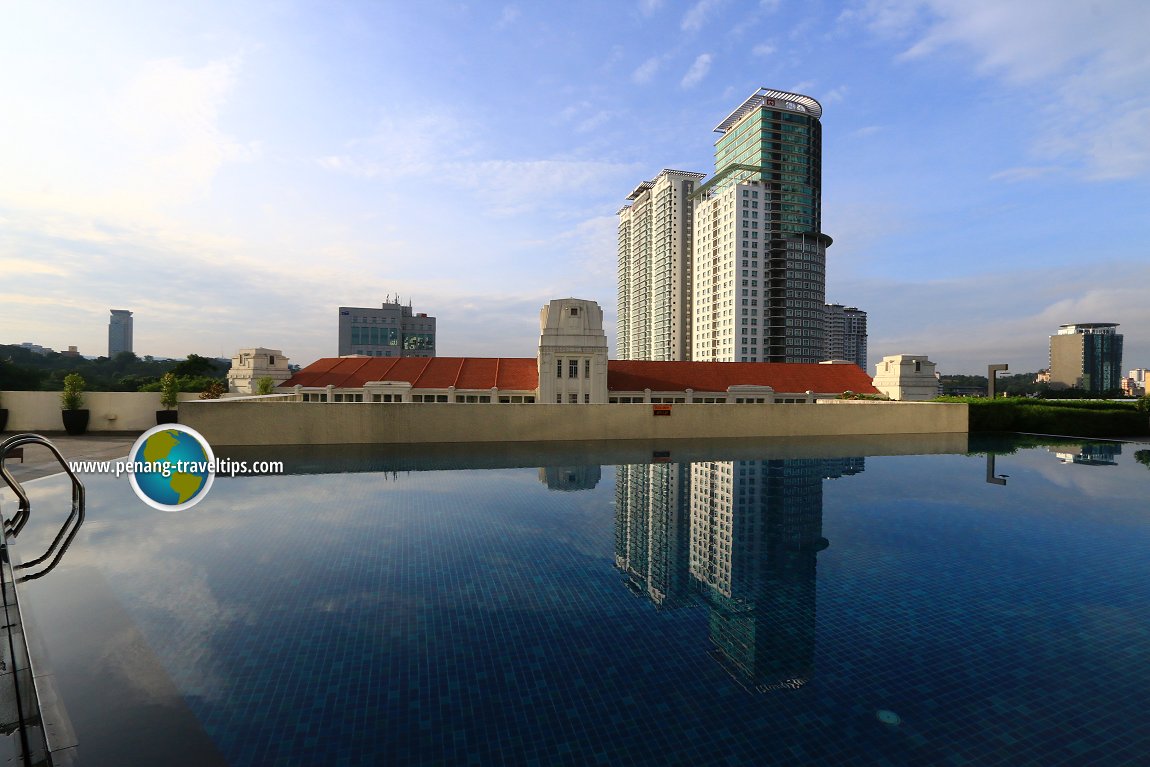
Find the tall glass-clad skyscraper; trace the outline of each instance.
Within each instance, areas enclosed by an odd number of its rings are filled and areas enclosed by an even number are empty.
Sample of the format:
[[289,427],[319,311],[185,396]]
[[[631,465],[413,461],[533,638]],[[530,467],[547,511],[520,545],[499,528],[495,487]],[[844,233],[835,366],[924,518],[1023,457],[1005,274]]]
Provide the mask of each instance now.
[[821,105],[809,96],[760,88],[715,128],[721,136],[715,144],[716,170],[714,177],[695,192],[692,358],[706,361],[820,362],[823,358],[826,249],[832,240],[821,232]]

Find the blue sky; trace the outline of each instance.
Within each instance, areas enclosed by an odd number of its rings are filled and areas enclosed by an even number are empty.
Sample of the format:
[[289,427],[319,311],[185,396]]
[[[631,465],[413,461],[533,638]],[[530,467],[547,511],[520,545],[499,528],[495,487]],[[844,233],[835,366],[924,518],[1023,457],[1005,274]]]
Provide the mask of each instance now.
[[535,356],[539,308],[553,296],[591,297],[604,307],[614,343],[616,213],[633,187],[665,167],[713,173],[713,127],[759,86],[803,92],[824,104],[823,228],[836,241],[828,253],[827,299],[869,312],[871,365],[885,353],[929,354],[944,372],[976,372],[997,361],[1020,373],[1046,366],[1048,336],[1065,322],[1120,322],[1126,345],[1124,368],[1150,367],[1150,132],[1150,5],[1142,0],[1015,2],[1000,0],[725,1],[721,0],[552,3],[246,2],[5,2],[0,7],[0,339],[105,354],[108,308],[133,309],[139,354],[229,356],[241,346],[275,346],[301,364],[336,353],[337,305],[374,305],[397,293],[439,320],[439,355]]

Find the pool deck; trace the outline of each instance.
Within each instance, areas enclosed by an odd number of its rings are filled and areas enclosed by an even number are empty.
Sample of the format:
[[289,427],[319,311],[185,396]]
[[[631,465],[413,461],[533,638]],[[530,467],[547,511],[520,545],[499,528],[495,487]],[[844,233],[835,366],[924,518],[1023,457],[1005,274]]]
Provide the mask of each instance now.
[[[107,435],[70,436],[65,434],[44,433],[56,446],[68,461],[96,460],[115,460],[126,456],[139,434],[134,433]],[[37,445],[24,446],[23,462],[18,458],[5,460],[5,465],[17,481],[22,482],[55,474],[62,471],[57,459],[46,449]]]

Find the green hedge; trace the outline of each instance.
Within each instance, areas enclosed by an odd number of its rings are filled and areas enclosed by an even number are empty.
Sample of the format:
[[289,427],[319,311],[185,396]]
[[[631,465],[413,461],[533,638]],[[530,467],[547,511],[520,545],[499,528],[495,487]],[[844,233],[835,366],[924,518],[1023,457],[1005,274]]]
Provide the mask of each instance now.
[[1133,403],[1100,401],[1078,401],[1054,402],[1047,400],[1020,398],[1005,398],[997,399],[944,397],[939,401],[962,402],[969,404],[969,427],[972,432],[1021,432],[1088,437],[1117,437],[1150,435],[1150,416],[1137,410]]

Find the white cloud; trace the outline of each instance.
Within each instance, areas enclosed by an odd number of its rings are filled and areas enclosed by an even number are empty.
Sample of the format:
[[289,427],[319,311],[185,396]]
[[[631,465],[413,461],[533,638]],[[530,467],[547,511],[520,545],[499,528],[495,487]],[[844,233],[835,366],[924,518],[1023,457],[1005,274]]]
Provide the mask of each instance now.
[[518,7],[511,5],[503,6],[500,17],[494,28],[501,30],[510,27],[520,17],[521,11]]
[[821,100],[824,105],[828,105],[840,102],[845,98],[845,95],[849,89],[847,85],[841,85],[826,93]]
[[1014,182],[1034,179],[1060,172],[1062,169],[1056,166],[1042,166],[1038,167],[1021,167],[1009,168],[990,175],[990,179],[1009,182]]
[[900,59],[913,62],[954,48],[973,58],[976,71],[984,77],[996,77],[1037,104],[1038,137],[1033,149],[1044,158],[1079,167],[1085,177],[1102,180],[1150,175],[1150,52],[1145,43],[1145,30],[1150,28],[1150,4],[1142,0],[1111,0],[1106,3],[1069,2],[1045,4],[1039,12],[1032,5],[991,0],[869,0],[841,15],[840,21],[859,21],[878,34],[911,39]]
[[708,16],[717,8],[721,5],[722,0],[698,0],[687,12],[684,16],[681,22],[681,29],[686,32],[697,32],[705,25],[708,20]]
[[680,84],[683,88],[688,89],[697,85],[706,77],[710,70],[713,58],[710,53],[703,53],[698,56],[682,79]]
[[598,129],[608,122],[614,114],[610,111],[602,110],[579,122],[575,127],[576,132],[581,133],[589,133]]
[[1150,284],[1150,266],[1102,262],[1091,266],[1090,289],[1084,289],[1081,265],[1033,271],[996,271],[992,274],[977,274],[958,279],[917,282],[867,279],[842,283],[828,299],[846,300],[868,312],[869,354],[872,363],[886,354],[923,353],[930,355],[944,373],[975,373],[994,362],[1009,362],[1012,372],[1033,372],[1046,366],[1050,338],[1061,324],[1072,322],[1117,322],[1125,336],[1124,367],[1135,367],[1150,359],[1150,341],[1139,330],[1150,325],[1150,305],[1145,300],[1143,285]]
[[640,13],[644,16],[651,16],[661,8],[663,4],[663,0],[640,0],[639,5]]
[[768,43],[761,43],[752,48],[752,55],[763,57],[773,54],[777,49],[775,45]]
[[206,196],[217,173],[225,164],[258,160],[262,152],[259,141],[240,142],[220,128],[221,115],[239,76],[240,60],[230,58],[190,67],[178,59],[153,60],[142,66],[129,78],[96,90],[80,90],[73,82],[50,92],[20,94],[9,104],[0,128],[0,197],[23,207],[56,208],[104,213],[118,211],[138,216]]
[[632,81],[640,85],[649,83],[658,71],[661,65],[661,61],[660,57],[656,56],[648,59],[635,69],[631,76]]

